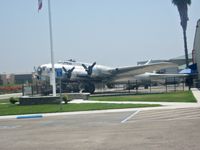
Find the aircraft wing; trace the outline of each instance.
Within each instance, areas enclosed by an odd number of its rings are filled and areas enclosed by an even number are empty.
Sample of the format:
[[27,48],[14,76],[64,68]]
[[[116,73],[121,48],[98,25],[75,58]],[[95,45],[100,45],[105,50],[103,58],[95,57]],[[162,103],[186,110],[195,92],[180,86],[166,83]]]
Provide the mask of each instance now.
[[175,77],[186,77],[189,75],[187,74],[165,74],[151,73],[147,73],[145,74],[151,78],[162,78]]
[[125,67],[113,69],[111,70],[112,74],[112,77],[110,78],[110,82],[115,83],[127,83],[127,81],[131,81],[132,82],[138,79],[136,77],[147,72],[151,72],[155,71],[172,67],[177,67],[177,65],[173,63],[169,62],[162,62],[160,63],[153,63],[142,65],[131,67]]
[[146,72],[151,72],[162,69],[173,67],[177,67],[177,65],[173,63],[167,62],[162,62],[160,63],[154,63],[142,65],[140,65],[132,67],[126,67],[118,68],[110,70],[114,76],[124,76],[128,75],[133,76],[145,73]]

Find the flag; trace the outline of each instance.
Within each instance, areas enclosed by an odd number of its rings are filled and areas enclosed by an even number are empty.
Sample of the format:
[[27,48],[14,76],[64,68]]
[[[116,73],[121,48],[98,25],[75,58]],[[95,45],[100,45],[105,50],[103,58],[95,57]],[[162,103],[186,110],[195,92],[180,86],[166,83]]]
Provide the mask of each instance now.
[[38,0],[38,11],[42,9],[42,0]]

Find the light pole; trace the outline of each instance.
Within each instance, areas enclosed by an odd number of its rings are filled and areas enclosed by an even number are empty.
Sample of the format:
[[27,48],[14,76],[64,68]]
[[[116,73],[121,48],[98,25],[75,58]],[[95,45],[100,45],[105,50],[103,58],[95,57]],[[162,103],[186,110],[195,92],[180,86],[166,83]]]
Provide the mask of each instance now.
[[53,81],[51,81],[53,89],[53,96],[56,96],[56,85],[55,74],[54,59],[53,44],[53,39],[52,30],[52,26],[51,11],[51,4],[50,0],[48,0],[48,6],[49,20],[49,26],[50,38],[50,42],[51,56],[52,71],[51,74],[52,72],[52,78],[51,80]]

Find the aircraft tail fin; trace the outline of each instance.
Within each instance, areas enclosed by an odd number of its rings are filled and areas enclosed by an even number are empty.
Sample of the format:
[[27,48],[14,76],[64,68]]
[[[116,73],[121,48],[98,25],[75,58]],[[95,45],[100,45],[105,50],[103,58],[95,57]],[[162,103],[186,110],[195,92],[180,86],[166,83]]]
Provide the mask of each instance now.
[[152,59],[150,59],[144,64],[146,65],[150,64],[152,61]]

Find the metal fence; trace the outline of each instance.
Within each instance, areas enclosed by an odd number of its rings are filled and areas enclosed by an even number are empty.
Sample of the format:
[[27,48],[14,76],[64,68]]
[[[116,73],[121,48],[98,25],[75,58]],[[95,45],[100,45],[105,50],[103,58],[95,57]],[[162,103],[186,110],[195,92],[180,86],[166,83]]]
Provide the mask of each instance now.
[[51,88],[52,89],[50,85],[48,84],[30,84],[26,85],[23,85],[22,88],[22,95],[25,96],[41,95],[48,95],[52,92]]
[[[191,87],[195,87],[195,85],[199,85],[200,82],[195,80],[193,83],[188,82],[186,79],[178,80],[175,79],[170,81],[168,80],[163,81],[165,82],[158,82],[150,81],[145,83],[141,83],[137,81],[133,82],[127,82],[127,84],[120,84],[116,85],[112,88],[108,88],[107,86],[102,84],[102,86],[96,87],[95,93],[98,94],[105,93],[103,94],[110,93],[129,93],[133,94],[152,93],[164,93],[182,91],[186,91],[190,90]],[[22,86],[22,91],[23,95],[48,95],[52,93],[52,88],[49,83],[34,83],[36,84],[31,84]],[[57,89],[57,93],[61,93],[60,92],[60,88],[58,84]],[[65,92],[63,91],[61,91],[61,92]]]
[[186,79],[184,79],[177,81],[178,80],[170,81],[170,82],[166,80],[162,83],[151,81],[150,81],[147,83],[141,83],[137,81],[133,82],[127,82],[127,84],[120,84],[116,85],[112,88],[110,88],[110,89],[105,86],[101,88],[95,90],[97,91],[94,91],[98,94],[105,93],[127,93],[134,94],[151,93],[164,93],[182,91],[186,91],[190,90],[191,87],[195,87],[190,84],[187,83]]

